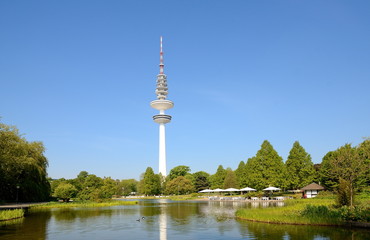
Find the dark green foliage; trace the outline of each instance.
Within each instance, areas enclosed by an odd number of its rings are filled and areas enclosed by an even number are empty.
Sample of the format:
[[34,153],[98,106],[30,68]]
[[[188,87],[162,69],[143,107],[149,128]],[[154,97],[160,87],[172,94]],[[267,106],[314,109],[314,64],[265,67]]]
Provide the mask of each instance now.
[[307,205],[300,215],[314,219],[324,218],[329,219],[340,219],[343,221],[351,221],[366,222],[370,222],[370,206],[361,206],[363,205],[353,207],[343,206],[337,209],[333,208],[330,208],[326,206],[318,205],[319,206],[313,205]]
[[49,199],[50,189],[50,185],[47,179],[47,174],[46,170],[48,165],[48,161],[44,155],[45,148],[41,142],[29,142],[19,134],[18,130],[15,126],[10,126],[0,123],[0,181],[1,185],[0,190],[0,201],[15,201],[17,196],[19,201],[41,201]]
[[288,158],[286,162],[287,178],[287,185],[289,189],[299,189],[313,182],[315,178],[315,172],[312,161],[311,162],[311,157],[299,143],[297,140],[293,145],[292,149],[290,151]]
[[210,188],[210,184],[209,179],[210,175],[207,173],[203,171],[200,171],[193,174],[194,180],[193,182],[195,191],[198,192],[202,190]]
[[339,183],[337,191],[337,199],[336,199],[338,207],[339,206],[350,206],[351,204],[351,187],[350,182],[341,178],[339,179]]
[[370,206],[368,205],[366,206],[355,206],[353,207],[343,206],[340,208],[339,209],[339,213],[341,214],[341,218],[346,221],[355,221],[366,222],[370,222]]
[[336,219],[340,218],[340,214],[338,211],[334,211],[330,209],[326,206],[322,205],[312,205],[308,204],[302,212],[301,215],[305,217],[314,218],[331,218]]

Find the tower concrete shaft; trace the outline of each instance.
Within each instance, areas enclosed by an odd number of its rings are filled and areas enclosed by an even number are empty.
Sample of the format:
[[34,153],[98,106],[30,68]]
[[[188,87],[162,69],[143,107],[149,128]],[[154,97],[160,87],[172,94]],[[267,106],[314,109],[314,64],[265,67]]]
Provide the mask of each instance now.
[[165,129],[165,125],[164,123],[160,123],[159,126],[159,173],[163,174],[162,175],[162,176],[166,176],[167,171],[166,162],[166,148]]
[[160,70],[157,76],[156,85],[156,90],[155,92],[157,96],[157,100],[152,101],[150,104],[153,109],[159,110],[159,114],[153,116],[153,121],[159,124],[159,171],[164,177],[167,176],[166,163],[166,152],[165,129],[165,124],[170,122],[172,117],[165,114],[165,110],[172,108],[175,104],[171,101],[166,99],[168,94],[167,77],[164,73],[163,48],[162,50],[162,36],[160,39],[160,65],[159,63]]

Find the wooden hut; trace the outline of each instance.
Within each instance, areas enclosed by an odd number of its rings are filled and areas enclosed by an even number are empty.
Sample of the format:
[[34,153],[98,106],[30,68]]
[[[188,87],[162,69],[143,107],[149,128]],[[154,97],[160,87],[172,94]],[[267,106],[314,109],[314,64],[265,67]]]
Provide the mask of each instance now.
[[318,192],[324,190],[325,188],[321,186],[320,185],[315,183],[312,183],[306,186],[301,189],[303,192],[303,197],[306,198],[312,198],[317,196]]

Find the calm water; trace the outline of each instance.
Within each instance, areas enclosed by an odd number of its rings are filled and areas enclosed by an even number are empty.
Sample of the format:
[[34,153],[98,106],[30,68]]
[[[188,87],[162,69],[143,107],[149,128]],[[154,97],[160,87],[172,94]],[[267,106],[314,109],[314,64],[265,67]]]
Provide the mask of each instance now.
[[176,202],[168,200],[150,200],[148,201],[140,201],[138,205],[130,206],[118,206],[102,208],[91,208],[55,209],[29,213],[26,218],[14,224],[0,226],[0,240],[27,240],[34,239],[41,240],[46,239],[51,240],[66,239],[70,240],[81,239],[158,239],[162,240],[179,239],[297,239],[301,240],[322,239],[370,239],[370,231],[363,229],[350,229],[327,227],[281,225],[248,222],[234,219],[234,211],[238,208],[269,207],[267,202],[262,205],[240,202]]

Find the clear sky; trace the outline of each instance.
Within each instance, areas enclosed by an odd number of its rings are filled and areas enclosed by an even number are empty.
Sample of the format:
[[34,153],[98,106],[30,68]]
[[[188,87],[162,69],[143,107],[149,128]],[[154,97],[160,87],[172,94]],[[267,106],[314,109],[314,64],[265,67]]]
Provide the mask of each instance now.
[[159,69],[159,37],[163,36],[164,59],[169,88],[168,98],[175,103],[175,107],[167,111],[174,118],[167,126],[167,170],[179,165],[188,165],[193,172],[203,170],[213,175],[219,165],[236,169],[240,161],[245,161],[256,154],[265,138],[270,142],[285,161],[294,142],[298,140],[311,156],[314,163],[320,163],[325,154],[347,143],[358,144],[370,134],[370,1],[311,0],[303,1],[256,1],[248,0],[220,1],[216,0],[160,1],[91,1],[22,1],[2,0],[0,5],[0,115],[3,123],[17,126],[29,141],[42,141],[47,149],[45,153],[49,161],[48,173],[51,178],[75,178],[82,169],[101,177],[110,176],[116,179],[138,178],[149,165],[158,172],[158,125],[152,121],[152,116],[158,113],[148,105],[155,98],[155,82]]

